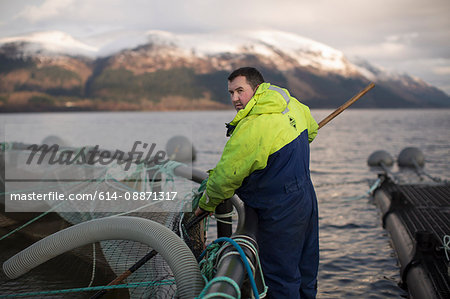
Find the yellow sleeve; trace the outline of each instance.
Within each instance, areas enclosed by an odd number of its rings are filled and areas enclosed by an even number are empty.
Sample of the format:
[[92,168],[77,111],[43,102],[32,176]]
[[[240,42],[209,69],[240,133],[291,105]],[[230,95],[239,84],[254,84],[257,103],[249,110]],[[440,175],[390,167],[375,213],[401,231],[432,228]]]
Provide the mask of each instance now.
[[256,170],[266,168],[268,157],[271,151],[271,138],[267,138],[267,130],[263,127],[268,125],[261,119],[256,120],[254,116],[248,119],[242,120],[238,125],[225,147],[220,160],[217,165],[210,174],[207,185],[206,191],[200,200],[199,205],[203,210],[213,212],[217,206],[224,200],[232,197],[236,189],[240,187],[244,179]]
[[315,138],[318,132],[318,125],[314,118],[312,116],[308,107],[306,107],[305,116],[307,118],[308,122],[308,135],[309,143],[311,143]]

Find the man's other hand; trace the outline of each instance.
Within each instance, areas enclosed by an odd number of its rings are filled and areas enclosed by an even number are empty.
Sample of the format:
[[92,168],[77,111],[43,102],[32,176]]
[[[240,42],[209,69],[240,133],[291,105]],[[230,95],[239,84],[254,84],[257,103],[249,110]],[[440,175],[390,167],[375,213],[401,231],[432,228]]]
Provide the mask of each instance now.
[[195,216],[199,216],[205,213],[209,214],[210,215],[213,213],[204,210],[199,207],[197,207],[197,209],[195,211]]

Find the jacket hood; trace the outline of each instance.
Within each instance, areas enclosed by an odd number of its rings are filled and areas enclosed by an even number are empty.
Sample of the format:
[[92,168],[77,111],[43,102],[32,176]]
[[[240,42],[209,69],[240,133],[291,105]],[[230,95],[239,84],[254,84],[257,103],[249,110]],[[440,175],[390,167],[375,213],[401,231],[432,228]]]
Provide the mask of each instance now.
[[[263,83],[259,85],[259,86],[254,95],[247,104],[245,108],[239,111],[232,121],[228,125],[235,126],[244,118],[250,115],[255,115],[276,113],[280,113],[284,111],[287,106],[287,102],[280,93],[274,90],[269,90],[271,83]],[[283,89],[288,95],[287,90]]]

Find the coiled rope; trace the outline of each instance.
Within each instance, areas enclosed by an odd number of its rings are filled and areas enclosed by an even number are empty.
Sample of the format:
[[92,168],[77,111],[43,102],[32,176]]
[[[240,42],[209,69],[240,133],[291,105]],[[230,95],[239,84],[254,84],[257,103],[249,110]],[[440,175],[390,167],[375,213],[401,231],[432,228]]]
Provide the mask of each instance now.
[[[206,256],[205,262],[201,261],[200,264],[205,271],[204,276],[206,280],[210,279],[201,294],[196,299],[202,299],[215,297],[230,298],[236,298],[227,294],[219,293],[205,294],[212,284],[224,281],[231,284],[235,289],[238,296],[237,298],[240,298],[240,290],[238,284],[227,277],[219,277],[211,278],[214,274],[213,263],[216,261],[218,253],[221,247],[218,243],[227,242],[231,244],[238,252],[248,275],[254,298],[259,299],[260,297],[253,274],[252,267],[249,262],[241,246],[233,239],[225,237],[221,237],[212,242],[201,254],[198,259],[200,260]],[[239,241],[244,243],[249,246],[253,247],[253,251],[257,252],[253,245],[249,242],[240,238]],[[265,285],[263,277],[262,278],[264,285],[264,295],[268,289]],[[258,265],[261,268],[260,262],[258,256],[256,255]],[[207,278],[205,274],[209,275]]]

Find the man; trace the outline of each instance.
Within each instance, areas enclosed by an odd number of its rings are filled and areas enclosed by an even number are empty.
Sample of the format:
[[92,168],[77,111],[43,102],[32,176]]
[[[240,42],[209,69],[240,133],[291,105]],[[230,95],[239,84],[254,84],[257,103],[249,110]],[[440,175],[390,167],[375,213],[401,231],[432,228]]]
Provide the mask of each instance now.
[[268,287],[268,298],[314,298],[316,294],[316,284],[319,257],[318,240],[318,217],[317,202],[309,171],[309,143],[316,137],[318,126],[308,108],[289,95],[287,90],[264,82],[263,76],[254,68],[246,67],[235,70],[228,78],[228,89],[237,114],[227,126],[227,136],[231,136],[225,147],[220,161],[210,173],[205,194],[200,200],[196,215],[205,211],[213,212],[218,204],[236,194],[248,205],[256,210],[258,217],[258,225],[257,240],[264,277]]

